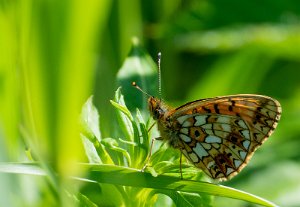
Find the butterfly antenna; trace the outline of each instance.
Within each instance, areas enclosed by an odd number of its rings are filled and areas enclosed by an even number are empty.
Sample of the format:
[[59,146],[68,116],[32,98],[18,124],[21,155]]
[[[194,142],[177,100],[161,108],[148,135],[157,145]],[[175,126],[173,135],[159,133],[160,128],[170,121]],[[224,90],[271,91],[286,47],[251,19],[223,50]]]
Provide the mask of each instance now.
[[159,97],[161,97],[162,96],[161,91],[161,52],[159,52],[158,55],[158,89]]
[[151,97],[151,95],[142,90],[136,83],[137,82],[132,82],[132,86],[139,90],[140,91],[144,94],[150,97]]

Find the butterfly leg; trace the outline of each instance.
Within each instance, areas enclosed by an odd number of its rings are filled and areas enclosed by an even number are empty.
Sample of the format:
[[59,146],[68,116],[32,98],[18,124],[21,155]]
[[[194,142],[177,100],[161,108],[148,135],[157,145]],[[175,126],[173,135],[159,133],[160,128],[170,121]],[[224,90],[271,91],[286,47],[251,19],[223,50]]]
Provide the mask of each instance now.
[[[156,123],[154,122],[149,128],[147,131],[149,134],[152,128],[153,128]],[[140,138],[144,136],[143,135],[139,135]]]
[[148,134],[149,133],[156,123],[155,121],[150,127],[148,130]]
[[[163,138],[161,137],[156,137],[158,138],[153,138],[151,141],[150,149],[149,150],[149,154],[148,154],[146,163],[142,169],[141,171],[144,172],[144,171],[148,165],[150,161],[151,155],[152,157],[152,149],[155,141],[158,140],[163,140]],[[152,126],[154,126],[153,124]]]

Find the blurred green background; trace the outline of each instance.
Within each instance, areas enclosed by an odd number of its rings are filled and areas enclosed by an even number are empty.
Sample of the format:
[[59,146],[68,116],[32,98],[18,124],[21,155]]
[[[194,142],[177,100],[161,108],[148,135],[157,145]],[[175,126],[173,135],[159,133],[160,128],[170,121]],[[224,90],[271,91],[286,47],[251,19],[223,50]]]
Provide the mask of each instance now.
[[[125,1],[97,0],[84,1],[74,0],[20,0],[16,1],[0,0],[0,162],[28,162],[27,150],[31,150],[33,157],[64,176],[80,171],[73,164],[77,161],[85,161],[82,143],[79,135],[78,118],[82,106],[89,96],[94,94],[94,101],[100,113],[101,132],[104,137],[113,136],[117,126],[113,124],[115,116],[112,106],[109,102],[118,86],[116,79],[117,73],[130,50],[133,36],[137,37],[152,57],[156,58],[158,51],[162,52],[162,95],[170,104],[177,106],[196,99],[242,93],[253,93],[271,96],[282,104],[283,111],[281,120],[274,134],[255,154],[248,166],[234,179],[223,184],[263,197],[282,206],[300,206],[300,44],[300,2],[289,0],[242,1],[234,0],[197,0],[149,1],[129,0]],[[68,201],[57,199],[50,184],[41,178],[0,174],[0,206],[44,206],[67,205]],[[232,200],[216,198],[214,206],[226,206],[226,202],[236,206],[246,205]],[[54,185],[68,185],[67,181],[58,182],[54,180]]]

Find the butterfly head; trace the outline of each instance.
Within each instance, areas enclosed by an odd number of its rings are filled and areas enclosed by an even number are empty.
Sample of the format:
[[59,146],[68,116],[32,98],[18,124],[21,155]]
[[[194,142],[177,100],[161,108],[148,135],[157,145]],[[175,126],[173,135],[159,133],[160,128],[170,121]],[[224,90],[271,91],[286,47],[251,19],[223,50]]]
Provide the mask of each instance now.
[[149,110],[154,120],[158,120],[162,118],[167,110],[167,109],[164,105],[161,100],[152,96],[148,99],[148,104]]
[[[132,86],[133,86],[149,97],[148,102],[148,104],[149,110],[154,120],[160,120],[169,109],[162,101],[160,98],[155,98],[155,97],[150,95],[141,89],[136,83],[137,82],[132,82]],[[161,95],[161,74],[160,70],[161,54],[159,51],[158,56],[158,93],[160,97]]]
[[168,107],[164,104],[162,100],[158,98],[154,98],[156,97],[150,95],[141,89],[136,83],[137,82],[133,82],[132,85],[133,86],[139,90],[146,95],[149,96],[148,103],[149,110],[153,119],[158,120],[164,116],[165,112],[169,111],[168,110]]

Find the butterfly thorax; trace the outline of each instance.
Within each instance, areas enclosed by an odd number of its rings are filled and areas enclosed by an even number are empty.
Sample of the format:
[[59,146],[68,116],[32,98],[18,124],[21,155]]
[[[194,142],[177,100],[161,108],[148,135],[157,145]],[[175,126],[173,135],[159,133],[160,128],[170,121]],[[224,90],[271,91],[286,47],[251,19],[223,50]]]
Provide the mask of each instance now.
[[177,127],[176,123],[178,123],[171,120],[171,115],[172,115],[174,111],[174,109],[167,105],[160,99],[158,99],[154,97],[150,97],[148,100],[149,108],[151,114],[154,120],[158,121],[157,122],[158,129],[162,138],[169,143],[172,147],[176,148],[180,148],[179,143],[178,131]]

